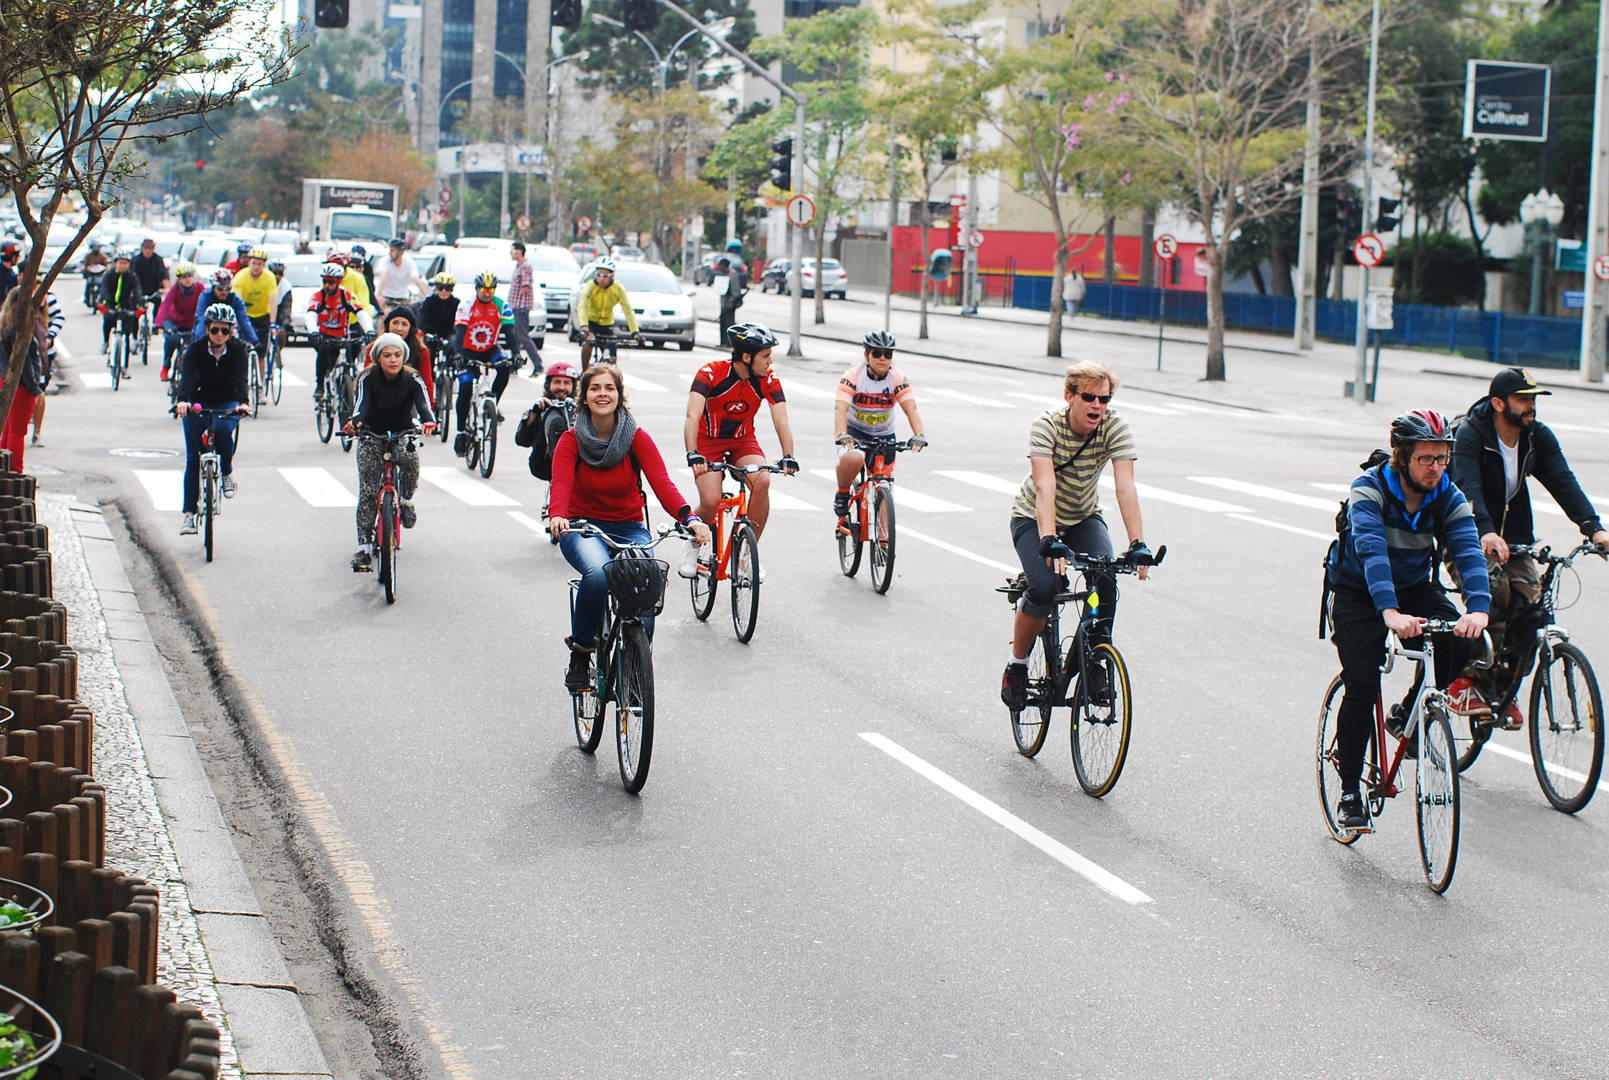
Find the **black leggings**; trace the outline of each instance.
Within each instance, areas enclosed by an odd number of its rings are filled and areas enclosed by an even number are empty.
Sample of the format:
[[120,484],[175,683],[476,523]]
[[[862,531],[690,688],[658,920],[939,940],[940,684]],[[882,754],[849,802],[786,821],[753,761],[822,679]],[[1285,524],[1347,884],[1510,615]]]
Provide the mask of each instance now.
[[[461,431],[466,428],[472,399],[475,388],[475,379],[466,379],[460,382],[456,403],[456,414],[458,426]],[[499,403],[514,370],[513,365],[505,362],[492,364],[494,371],[492,394]],[[477,354],[465,351],[462,355],[462,362],[467,365],[488,364],[488,360],[482,358],[487,354]]]
[[355,360],[361,349],[361,342],[357,341],[348,342],[342,338],[333,338],[319,333],[314,339],[316,375],[315,395],[323,388],[328,375],[335,365],[344,345],[349,356]]

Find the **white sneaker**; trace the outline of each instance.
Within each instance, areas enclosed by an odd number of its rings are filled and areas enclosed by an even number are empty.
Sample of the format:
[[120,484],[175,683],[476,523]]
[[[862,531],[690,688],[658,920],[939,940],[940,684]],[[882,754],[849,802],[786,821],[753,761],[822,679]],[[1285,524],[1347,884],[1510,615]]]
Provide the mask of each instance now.
[[180,531],[180,535],[194,535],[198,532],[197,519],[197,515],[193,513],[187,513],[183,515]]
[[686,579],[694,579],[697,575],[700,552],[700,548],[696,541],[689,540],[686,545],[681,563],[678,569],[679,576]]

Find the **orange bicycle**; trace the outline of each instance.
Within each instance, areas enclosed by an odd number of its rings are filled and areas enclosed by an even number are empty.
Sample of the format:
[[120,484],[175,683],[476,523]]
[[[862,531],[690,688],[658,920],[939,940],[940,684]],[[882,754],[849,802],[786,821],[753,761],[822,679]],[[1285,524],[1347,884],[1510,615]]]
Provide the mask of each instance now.
[[874,589],[879,594],[885,594],[891,584],[895,553],[895,506],[892,487],[895,454],[910,448],[910,442],[883,438],[879,439],[856,439],[855,446],[865,454],[865,463],[852,485],[848,515],[838,520],[835,528],[840,568],[845,576],[854,577],[860,567],[864,545],[870,543],[870,572]]
[[[693,612],[700,621],[707,620],[714,607],[717,582],[730,580],[733,626],[739,642],[747,643],[753,637],[757,619],[760,581],[757,536],[748,516],[749,490],[748,475],[761,472],[782,473],[784,469],[775,465],[738,465],[711,462],[708,469],[724,474],[722,499],[711,522],[713,558],[709,567],[701,563],[690,583]],[[736,491],[726,491],[725,478],[737,481]]]

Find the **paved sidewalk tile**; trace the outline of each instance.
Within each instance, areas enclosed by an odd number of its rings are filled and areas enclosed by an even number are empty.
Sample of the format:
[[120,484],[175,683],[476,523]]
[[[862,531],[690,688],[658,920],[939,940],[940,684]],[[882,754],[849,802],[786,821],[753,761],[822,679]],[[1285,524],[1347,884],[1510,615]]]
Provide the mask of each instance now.
[[265,917],[204,913],[198,915],[202,936],[213,962],[215,976],[219,983],[291,990],[295,989],[279,943]]
[[292,991],[220,983],[218,992],[230,1021],[242,1070],[246,1076],[265,1074],[305,1074],[319,1076],[331,1075],[314,1036],[299,997]]

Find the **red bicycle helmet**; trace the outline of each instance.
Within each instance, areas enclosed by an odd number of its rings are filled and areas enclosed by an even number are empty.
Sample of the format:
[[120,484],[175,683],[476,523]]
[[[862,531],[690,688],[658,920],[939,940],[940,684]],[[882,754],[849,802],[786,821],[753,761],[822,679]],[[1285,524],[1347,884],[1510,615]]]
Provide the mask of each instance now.
[[1452,438],[1452,424],[1441,412],[1429,409],[1417,409],[1399,416],[1391,424],[1391,443],[1393,447],[1420,442],[1450,442]]

